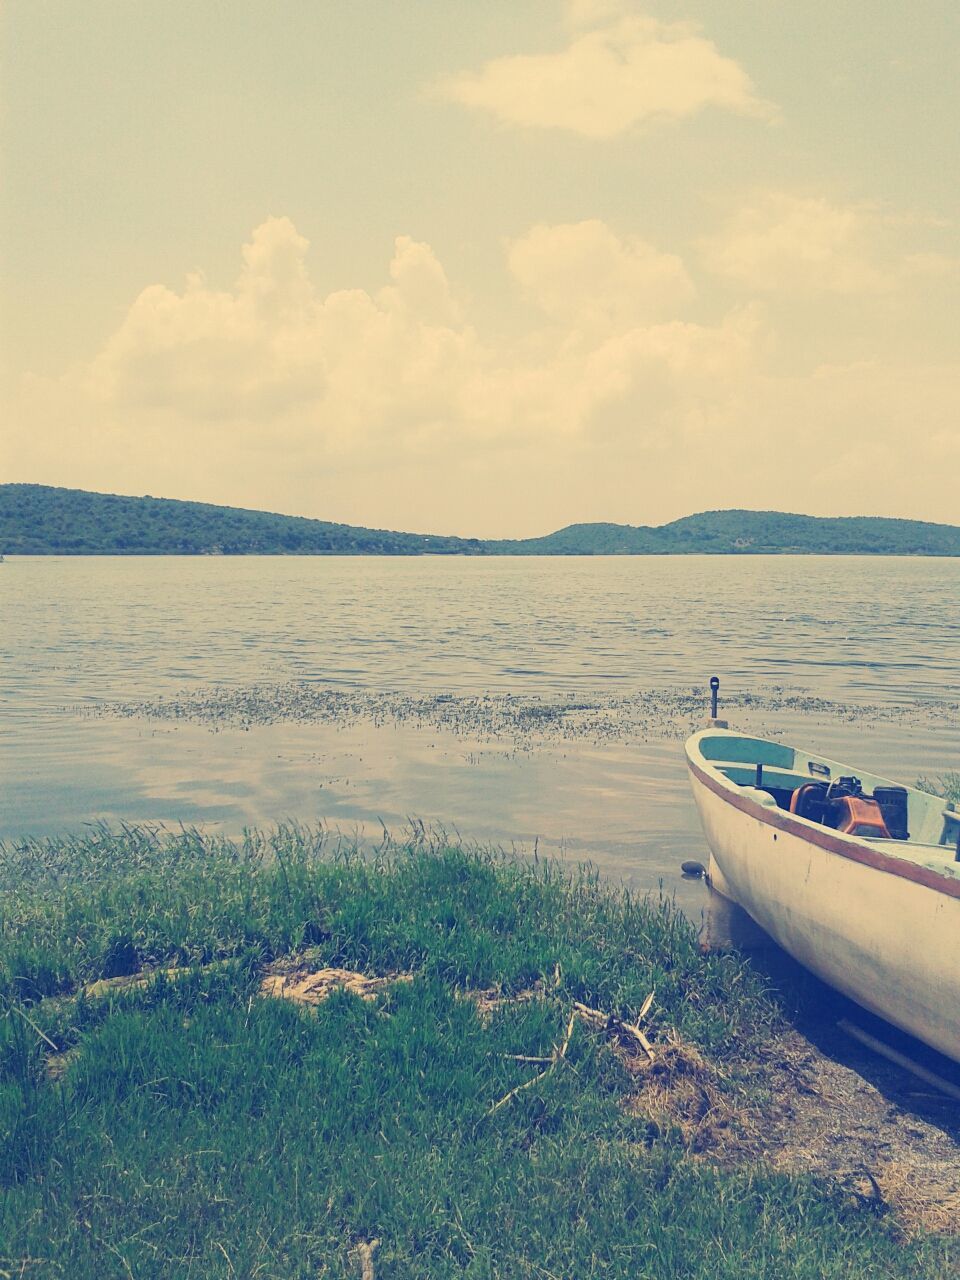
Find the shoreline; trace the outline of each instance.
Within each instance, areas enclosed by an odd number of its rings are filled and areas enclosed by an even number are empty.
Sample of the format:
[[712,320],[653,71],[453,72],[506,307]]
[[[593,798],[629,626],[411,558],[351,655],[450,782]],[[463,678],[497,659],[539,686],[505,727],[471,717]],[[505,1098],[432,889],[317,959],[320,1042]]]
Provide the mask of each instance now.
[[[664,883],[694,920],[700,916],[702,889],[678,875],[683,860],[703,857],[702,833],[690,798],[680,741],[702,718],[698,693],[651,690],[639,697],[576,698],[378,694],[294,682],[270,686],[194,690],[191,701],[163,699],[161,719],[146,718],[152,703],[96,704],[52,714],[39,726],[34,716],[15,760],[10,760],[0,826],[6,835],[51,835],[99,820],[197,825],[238,835],[247,826],[269,825],[277,815],[324,822],[334,832],[361,833],[375,846],[384,828],[402,833],[413,818],[482,843],[530,850],[597,865],[607,879],[644,892]],[[775,692],[745,699],[732,721],[753,733],[807,743],[821,753],[911,785],[954,756],[955,718],[931,707],[887,709],[887,719],[874,724],[873,711]]]

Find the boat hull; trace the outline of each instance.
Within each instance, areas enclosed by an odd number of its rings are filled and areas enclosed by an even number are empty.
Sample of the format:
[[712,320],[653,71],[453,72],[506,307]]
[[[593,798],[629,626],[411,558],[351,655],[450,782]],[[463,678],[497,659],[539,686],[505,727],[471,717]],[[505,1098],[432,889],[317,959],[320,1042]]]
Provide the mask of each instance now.
[[722,875],[722,890],[791,956],[855,1002],[960,1062],[960,896],[914,866],[826,832],[810,834],[779,810],[766,808],[732,791],[690,760],[693,793],[713,858]]

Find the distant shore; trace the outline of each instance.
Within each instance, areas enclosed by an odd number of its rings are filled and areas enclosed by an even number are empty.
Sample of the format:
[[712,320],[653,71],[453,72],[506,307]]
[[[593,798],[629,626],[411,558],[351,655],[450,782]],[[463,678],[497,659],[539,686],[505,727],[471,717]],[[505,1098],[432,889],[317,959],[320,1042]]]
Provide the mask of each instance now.
[[915,520],[872,516],[819,517],[772,511],[718,510],[691,515],[659,526],[598,522],[573,524],[542,537],[498,539],[407,533],[174,499],[124,496],[30,484],[0,484],[0,553],[39,555],[442,555],[473,556],[692,555],[801,555],[960,556],[960,527]]

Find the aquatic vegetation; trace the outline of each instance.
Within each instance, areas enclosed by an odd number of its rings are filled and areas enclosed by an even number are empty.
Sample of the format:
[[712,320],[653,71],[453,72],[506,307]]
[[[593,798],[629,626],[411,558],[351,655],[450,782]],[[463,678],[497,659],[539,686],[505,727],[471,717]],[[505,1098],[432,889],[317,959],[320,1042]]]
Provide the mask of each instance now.
[[960,804],[960,772],[950,771],[932,778],[924,778],[918,779],[917,785],[919,789],[935,794],[941,795],[946,799],[956,804]]
[[[515,742],[529,749],[559,741],[609,742],[685,737],[703,722],[704,691],[685,687],[648,688],[627,694],[566,697],[508,693],[473,695],[432,695],[326,687],[314,681],[293,680],[272,684],[200,686],[166,697],[76,705],[72,710],[85,718],[150,720],[199,724],[213,729],[248,728],[278,723],[347,725],[358,724],[430,727],[459,736]],[[930,724],[960,714],[960,703],[943,700],[890,705],[842,703],[807,694],[789,693],[773,686],[734,693],[724,699],[724,711],[748,716],[784,713],[827,716],[834,720]]]

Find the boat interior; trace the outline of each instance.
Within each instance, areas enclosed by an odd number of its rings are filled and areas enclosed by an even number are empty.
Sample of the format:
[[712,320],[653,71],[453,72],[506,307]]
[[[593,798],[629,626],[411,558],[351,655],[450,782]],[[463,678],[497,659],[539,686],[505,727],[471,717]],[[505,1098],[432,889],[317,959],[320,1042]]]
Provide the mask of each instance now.
[[890,851],[960,876],[960,809],[942,797],[904,786],[827,759],[765,739],[743,736],[725,730],[700,734],[695,743],[705,765],[750,794],[758,803],[790,812],[796,816],[875,844],[899,847]]

